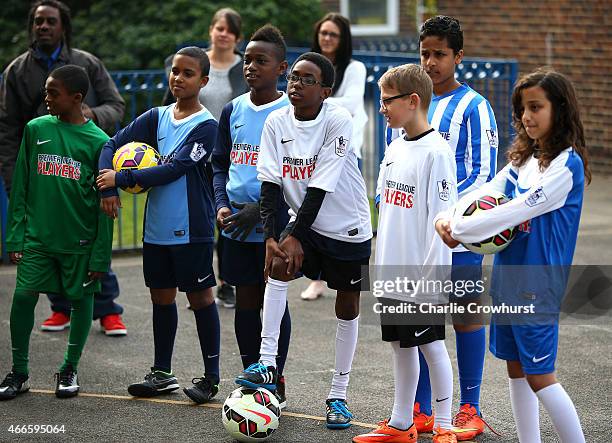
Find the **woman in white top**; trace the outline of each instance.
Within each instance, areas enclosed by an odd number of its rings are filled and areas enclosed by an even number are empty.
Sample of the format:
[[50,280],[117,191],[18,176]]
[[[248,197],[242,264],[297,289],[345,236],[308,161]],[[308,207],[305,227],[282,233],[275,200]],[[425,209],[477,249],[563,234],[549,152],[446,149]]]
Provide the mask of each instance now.
[[[353,125],[352,138],[350,142],[358,159],[361,159],[361,150],[363,143],[365,126],[368,120],[364,104],[364,98],[366,79],[366,67],[362,62],[352,59],[352,38],[349,20],[340,14],[331,12],[327,14],[315,24],[313,42],[311,50],[325,56],[333,63],[336,73],[335,81],[332,91],[332,95],[325,101],[336,103],[349,111],[353,119]],[[308,288],[300,294],[303,300],[314,300],[323,294],[326,285],[321,281],[312,281]]]

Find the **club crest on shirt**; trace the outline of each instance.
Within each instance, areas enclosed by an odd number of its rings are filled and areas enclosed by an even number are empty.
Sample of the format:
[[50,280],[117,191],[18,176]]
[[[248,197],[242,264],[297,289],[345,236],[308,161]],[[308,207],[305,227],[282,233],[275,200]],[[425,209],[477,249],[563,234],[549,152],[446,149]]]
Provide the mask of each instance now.
[[485,131],[487,135],[489,143],[492,148],[498,148],[498,136],[496,131],[491,129],[492,130],[487,130]]
[[448,201],[450,197],[451,184],[445,179],[442,180],[437,182],[438,193],[440,200],[444,201]]
[[335,153],[340,157],[344,157],[346,154],[347,149],[349,140],[345,138],[341,136],[335,140]]
[[190,153],[190,158],[195,162],[197,162],[203,158],[203,157],[206,153],[206,151],[203,144],[201,143],[194,142],[192,149]]
[[528,206],[532,207],[545,202],[547,198],[543,190],[542,186],[540,186],[529,195],[525,202],[527,206]]

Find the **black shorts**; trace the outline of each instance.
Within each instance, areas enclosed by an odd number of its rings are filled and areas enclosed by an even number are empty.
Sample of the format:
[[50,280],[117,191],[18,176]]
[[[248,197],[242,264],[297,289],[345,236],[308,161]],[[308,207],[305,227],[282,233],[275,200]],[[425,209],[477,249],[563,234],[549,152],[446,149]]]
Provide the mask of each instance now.
[[216,286],[215,276],[212,264],[214,247],[214,243],[198,243],[175,245],[160,245],[148,243],[143,243],[143,269],[146,286],[152,289],[162,289],[177,288],[183,292],[194,292]]
[[[368,267],[371,250],[371,240],[367,240],[361,243],[351,243],[329,238],[309,229],[307,234],[301,242],[304,255],[301,271],[305,276],[313,280],[321,280],[326,281],[329,288],[342,291],[368,291],[370,285]],[[281,236],[281,241],[291,228],[293,223],[290,223]]]
[[265,244],[261,242],[243,242],[225,237],[220,272],[224,277],[224,281],[233,286],[245,286],[264,285]]
[[[400,348],[407,348],[422,345],[436,341],[445,339],[445,325],[446,315],[443,313],[421,313],[418,304],[410,303],[403,303],[405,305],[409,305],[414,309],[411,311],[405,311],[399,314],[395,313],[382,312],[380,315],[382,338],[383,341],[387,342],[400,341]],[[400,301],[387,298],[380,298],[376,300],[384,307],[398,307],[401,303]]]

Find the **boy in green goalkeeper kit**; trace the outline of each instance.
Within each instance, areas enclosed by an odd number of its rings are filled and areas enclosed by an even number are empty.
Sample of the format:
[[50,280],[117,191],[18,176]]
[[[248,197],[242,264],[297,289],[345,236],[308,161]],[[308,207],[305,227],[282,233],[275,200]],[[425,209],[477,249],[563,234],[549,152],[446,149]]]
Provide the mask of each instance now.
[[7,246],[11,260],[18,265],[16,286],[10,315],[13,367],[0,386],[0,400],[12,399],[29,389],[28,370],[28,356],[29,340],[34,322],[34,312],[39,292],[63,293],[71,301],[72,307],[69,341],[63,364],[56,376],[56,396],[71,397],[78,394],[77,367],[92,323],[93,293],[100,290],[99,278],[109,270],[112,244],[112,220],[101,212],[95,183],[99,153],[109,137],[82,113],[81,103],[88,90],[88,78],[84,69],[74,65],[67,65],[54,70],[45,83],[45,102],[50,115],[34,119],[26,125],[14,174],[8,215]]

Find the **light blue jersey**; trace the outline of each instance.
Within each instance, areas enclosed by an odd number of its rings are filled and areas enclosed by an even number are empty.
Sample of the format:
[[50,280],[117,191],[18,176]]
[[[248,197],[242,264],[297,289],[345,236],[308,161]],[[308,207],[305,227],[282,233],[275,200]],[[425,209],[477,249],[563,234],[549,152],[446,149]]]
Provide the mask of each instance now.
[[[137,184],[145,188],[151,188],[147,196],[144,225],[144,242],[160,245],[172,245],[210,242],[214,242],[214,208],[210,175],[206,173],[205,164],[213,149],[217,132],[217,123],[208,110],[204,109],[181,120],[174,119],[173,114],[174,104],[168,106],[155,108],[141,115],[107,142],[103,149],[100,159],[100,167],[112,168],[112,156],[117,149],[127,143],[134,141],[144,142],[157,149],[163,159],[159,166],[135,171],[122,171],[116,175],[116,186],[133,186]],[[117,195],[116,188],[102,192],[102,196]]]
[[[250,93],[246,93],[230,101],[224,108],[220,117],[217,141],[212,158],[214,175],[213,179],[217,211],[223,207],[229,207],[234,213],[238,210],[230,205],[231,201],[239,203],[259,201],[260,195],[261,182],[257,179],[257,164],[259,156],[261,135],[266,118],[272,111],[288,105],[289,101],[284,92],[280,98],[264,105],[256,106],[250,101]],[[249,235],[245,241],[250,242],[263,242],[263,229],[259,224]],[[222,235],[229,237],[224,231]]]

